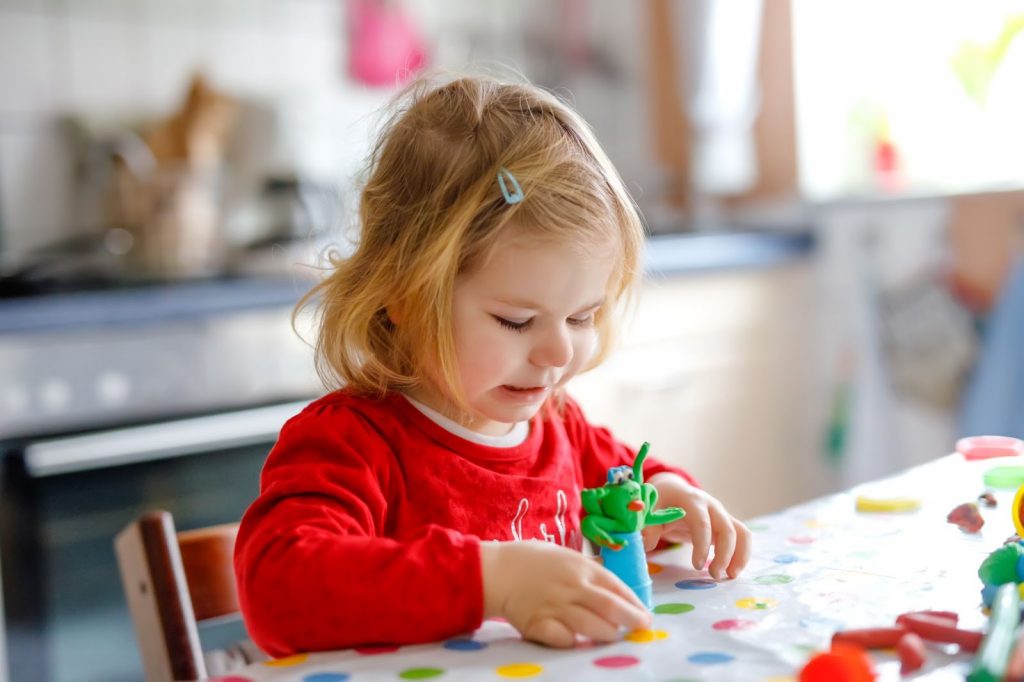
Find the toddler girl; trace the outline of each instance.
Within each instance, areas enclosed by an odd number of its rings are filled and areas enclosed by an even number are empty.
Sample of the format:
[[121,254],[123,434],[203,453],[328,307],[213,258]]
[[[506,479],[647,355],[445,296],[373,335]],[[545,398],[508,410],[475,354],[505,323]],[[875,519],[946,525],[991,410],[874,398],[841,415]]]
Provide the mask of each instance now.
[[[558,99],[535,87],[469,76],[439,85],[423,80],[412,85],[372,152],[368,179],[360,200],[360,242],[300,304],[315,302],[320,317],[315,356],[321,377],[338,389],[310,405],[285,425],[263,469],[260,494],[243,518],[234,557],[241,605],[251,636],[272,656],[377,643],[423,643],[473,631],[487,617],[503,617],[529,639],[556,647],[570,647],[580,638],[606,642],[621,637],[621,628],[646,628],[652,617],[629,588],[582,550],[580,489],[604,484],[608,467],[632,463],[636,452],[590,422],[563,389],[573,376],[598,364],[610,348],[615,312],[637,280],[644,238],[640,219],[617,173],[581,118]],[[661,540],[691,542],[693,567],[701,570],[714,546],[709,572],[714,578],[734,577],[749,560],[750,532],[684,472],[649,457],[644,476],[659,491],[658,506],[682,506],[686,518],[644,532],[648,550]]]

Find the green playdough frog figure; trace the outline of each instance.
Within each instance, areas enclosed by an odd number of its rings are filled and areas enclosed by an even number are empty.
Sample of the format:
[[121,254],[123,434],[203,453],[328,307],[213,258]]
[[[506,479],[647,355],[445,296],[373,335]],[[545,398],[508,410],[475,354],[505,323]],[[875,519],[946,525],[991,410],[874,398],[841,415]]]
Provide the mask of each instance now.
[[603,487],[584,489],[581,494],[581,502],[587,514],[581,522],[582,533],[598,545],[617,551],[630,543],[622,537],[620,542],[610,534],[628,534],[640,531],[647,525],[660,525],[680,519],[685,515],[685,511],[677,507],[671,507],[658,510],[654,509],[658,494],[655,486],[643,482],[643,464],[649,449],[649,443],[645,442],[638,453],[632,469],[627,466],[620,466],[609,469],[607,482]]

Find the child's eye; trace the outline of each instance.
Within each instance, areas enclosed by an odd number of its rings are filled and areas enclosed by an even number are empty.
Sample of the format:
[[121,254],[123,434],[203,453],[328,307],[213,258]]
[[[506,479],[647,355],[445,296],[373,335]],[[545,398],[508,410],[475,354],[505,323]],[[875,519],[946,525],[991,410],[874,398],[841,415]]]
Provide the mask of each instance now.
[[501,316],[492,315],[496,321],[504,327],[511,330],[519,332],[525,331],[531,323],[532,319],[521,322],[517,322],[500,317]]
[[570,325],[581,327],[586,327],[592,325],[594,321],[594,315],[590,314],[583,318],[568,318],[567,320]]

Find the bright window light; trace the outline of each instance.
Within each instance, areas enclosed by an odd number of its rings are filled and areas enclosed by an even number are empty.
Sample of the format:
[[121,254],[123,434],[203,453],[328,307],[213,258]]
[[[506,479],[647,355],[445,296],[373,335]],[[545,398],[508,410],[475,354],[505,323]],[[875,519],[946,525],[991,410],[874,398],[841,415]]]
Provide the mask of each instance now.
[[793,0],[794,65],[801,191],[812,200],[858,195],[962,192],[1024,187],[1024,0],[988,0],[979,3],[956,0],[861,0],[857,2]]

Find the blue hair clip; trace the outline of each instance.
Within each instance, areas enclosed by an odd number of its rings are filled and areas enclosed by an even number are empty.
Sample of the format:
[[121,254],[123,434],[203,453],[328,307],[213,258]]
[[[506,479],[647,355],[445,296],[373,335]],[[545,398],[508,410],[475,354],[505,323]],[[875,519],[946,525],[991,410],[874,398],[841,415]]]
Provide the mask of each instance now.
[[[516,204],[521,202],[524,197],[521,187],[515,177],[506,168],[501,167],[497,174],[498,183],[503,196],[507,204]],[[512,190],[510,191],[506,180],[511,182]]]

